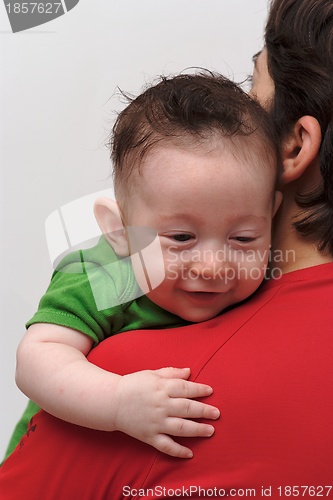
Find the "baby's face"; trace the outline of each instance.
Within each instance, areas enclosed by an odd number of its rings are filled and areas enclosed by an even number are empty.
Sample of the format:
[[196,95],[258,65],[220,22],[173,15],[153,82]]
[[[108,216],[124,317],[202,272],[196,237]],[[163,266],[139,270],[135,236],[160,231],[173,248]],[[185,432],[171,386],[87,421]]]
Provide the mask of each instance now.
[[243,300],[255,291],[264,277],[269,254],[273,205],[273,180],[272,168],[258,167],[254,159],[240,160],[228,150],[228,140],[212,151],[169,145],[155,147],[146,157],[141,167],[141,173],[135,176],[132,196],[127,210],[126,225],[149,227],[157,231],[164,257],[165,278],[161,284],[147,295],[150,299],[163,308],[191,322],[198,322],[210,319],[229,306]]

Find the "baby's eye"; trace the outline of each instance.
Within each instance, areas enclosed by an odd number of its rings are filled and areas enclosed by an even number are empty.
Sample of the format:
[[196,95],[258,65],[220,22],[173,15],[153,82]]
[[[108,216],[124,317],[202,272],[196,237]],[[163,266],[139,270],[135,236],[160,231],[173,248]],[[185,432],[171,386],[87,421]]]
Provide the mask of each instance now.
[[245,236],[236,236],[231,238],[232,239],[239,242],[244,243],[249,243],[255,241],[256,238],[255,237]]
[[193,244],[196,238],[196,235],[192,233],[183,233],[180,231],[174,230],[176,231],[172,231],[163,233],[159,233],[160,237],[161,237],[165,238],[168,242],[169,246],[171,241],[175,244],[178,243],[178,246],[185,245]]
[[185,242],[189,241],[194,238],[193,237],[191,234],[181,233],[177,234],[169,235],[170,237],[176,241],[181,242]]
[[182,243],[187,243],[195,239],[195,235],[191,233],[175,232],[167,232],[169,233],[164,233],[159,235],[168,239],[168,240],[172,240],[173,242]]

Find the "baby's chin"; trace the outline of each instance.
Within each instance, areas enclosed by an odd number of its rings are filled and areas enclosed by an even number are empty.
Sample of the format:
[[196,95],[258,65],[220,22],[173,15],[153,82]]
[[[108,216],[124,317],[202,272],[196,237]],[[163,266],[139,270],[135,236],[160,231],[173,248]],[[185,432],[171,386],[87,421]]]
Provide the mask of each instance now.
[[202,322],[207,321],[214,318],[223,312],[224,308],[222,308],[216,311],[210,312],[206,310],[200,310],[198,309],[194,311],[188,311],[180,315],[181,318],[186,321],[193,323],[198,323]]

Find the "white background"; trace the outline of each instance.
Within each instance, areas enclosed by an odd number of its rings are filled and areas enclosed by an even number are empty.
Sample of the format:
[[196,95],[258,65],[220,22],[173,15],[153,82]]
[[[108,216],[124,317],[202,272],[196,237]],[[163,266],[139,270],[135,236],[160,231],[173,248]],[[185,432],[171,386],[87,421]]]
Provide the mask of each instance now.
[[[12,430],[26,404],[26,399],[14,385],[15,350],[25,330],[24,324],[35,312],[40,298],[48,284],[52,270],[45,238],[45,219],[56,209],[83,196],[111,187],[109,154],[104,144],[114,118],[114,111],[122,107],[115,92],[117,87],[136,94],[157,75],[176,73],[192,66],[200,66],[221,72],[239,82],[252,70],[251,58],[261,47],[268,0],[80,0],[79,4],[64,16],[41,26],[13,35],[2,1],[0,7],[0,178],[1,257],[0,290],[1,323],[0,348],[0,461],[4,452]],[[83,216],[78,223],[84,232],[86,222]]]

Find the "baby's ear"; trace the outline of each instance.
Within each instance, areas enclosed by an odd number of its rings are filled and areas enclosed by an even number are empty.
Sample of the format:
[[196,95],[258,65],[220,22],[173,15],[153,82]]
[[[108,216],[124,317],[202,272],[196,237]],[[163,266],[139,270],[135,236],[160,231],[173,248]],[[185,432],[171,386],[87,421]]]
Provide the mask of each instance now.
[[129,251],[128,242],[125,229],[123,225],[121,216],[117,202],[111,199],[102,197],[96,200],[94,207],[94,214],[100,228],[105,237],[114,250],[117,255],[123,257],[129,255]]

